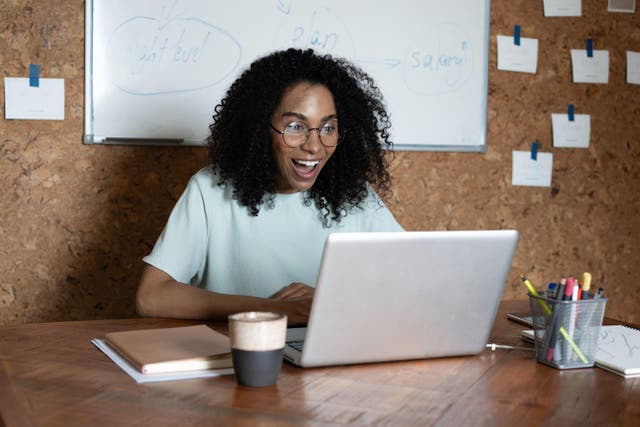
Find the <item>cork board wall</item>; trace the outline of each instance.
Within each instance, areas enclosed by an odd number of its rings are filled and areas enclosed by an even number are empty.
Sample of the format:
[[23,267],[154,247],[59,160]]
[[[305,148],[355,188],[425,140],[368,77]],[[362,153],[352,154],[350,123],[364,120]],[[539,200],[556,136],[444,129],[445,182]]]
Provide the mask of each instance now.
[[[515,228],[522,234],[503,299],[525,299],[525,293],[517,278],[525,272],[538,287],[561,276],[592,272],[595,286],[604,286],[609,297],[606,315],[640,324],[640,289],[633,269],[640,264],[640,119],[640,86],[625,84],[626,50],[640,51],[640,14],[607,13],[605,1],[583,0],[580,18],[543,18],[541,0],[492,0],[490,48],[487,153],[397,152],[391,163],[395,190],[388,205],[407,230],[441,230]],[[206,163],[206,151],[201,148],[82,146],[84,87],[84,2],[80,0],[54,1],[11,0],[0,3],[0,61],[4,77],[26,77],[30,63],[41,64],[41,77],[65,78],[65,121],[0,120],[0,326],[28,322],[134,316],[133,298],[143,265],[141,258],[150,250],[189,177]],[[496,71],[496,34],[511,35],[516,24],[522,27],[522,37],[538,38],[540,46],[537,74]],[[554,153],[552,187],[511,187],[511,151],[528,150],[533,139],[541,142],[540,150]],[[583,49],[586,38],[593,37],[595,49],[610,50],[609,85],[572,84],[569,48]],[[588,149],[553,148],[550,115],[566,111],[568,102],[575,104],[577,113],[591,115],[591,142]],[[4,85],[0,89],[4,117]]]

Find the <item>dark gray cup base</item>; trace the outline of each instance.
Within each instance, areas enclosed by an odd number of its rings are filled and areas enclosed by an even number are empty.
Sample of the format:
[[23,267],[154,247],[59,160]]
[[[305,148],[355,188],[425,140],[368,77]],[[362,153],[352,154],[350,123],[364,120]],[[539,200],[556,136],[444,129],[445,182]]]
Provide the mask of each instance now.
[[235,373],[238,383],[245,386],[260,387],[269,386],[275,384],[278,376],[281,369],[283,356],[283,349],[268,351],[251,351],[232,349],[232,360]]

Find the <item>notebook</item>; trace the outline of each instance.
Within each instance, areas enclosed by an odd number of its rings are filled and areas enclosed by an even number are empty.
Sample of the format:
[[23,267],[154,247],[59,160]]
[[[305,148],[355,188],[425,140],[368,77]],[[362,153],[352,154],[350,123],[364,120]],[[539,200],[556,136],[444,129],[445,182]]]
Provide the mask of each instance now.
[[[331,233],[325,243],[313,302],[307,327],[289,330],[284,355],[286,360],[304,367],[389,361],[476,354],[484,350],[499,304],[518,239],[518,232],[514,230],[476,231],[438,231],[367,233]],[[302,347],[296,342],[305,339]]]
[[215,331],[203,324],[201,325],[167,328],[122,331],[105,334],[105,342],[143,374],[150,374],[184,372],[210,369],[231,367],[230,345],[228,337]]
[[[597,366],[604,369],[627,378],[640,376],[640,330],[621,325],[607,325],[601,327],[600,332],[595,360]],[[533,330],[523,330],[521,334],[522,339],[533,342],[534,340]]]

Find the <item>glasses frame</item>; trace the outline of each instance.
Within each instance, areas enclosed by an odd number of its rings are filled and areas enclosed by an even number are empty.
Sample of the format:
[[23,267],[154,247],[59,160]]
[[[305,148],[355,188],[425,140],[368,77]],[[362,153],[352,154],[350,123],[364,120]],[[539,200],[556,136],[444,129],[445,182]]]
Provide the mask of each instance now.
[[288,143],[285,138],[285,131],[283,130],[281,131],[276,128],[270,122],[270,127],[277,133],[281,136],[283,143],[289,147],[296,148],[301,146],[307,143],[310,137],[312,131],[316,131],[319,140],[323,146],[329,148],[333,148],[337,146],[342,139],[343,135],[338,129],[338,137],[335,145],[328,145],[324,142],[320,133],[322,128],[326,123],[319,127],[312,128],[308,128],[305,133],[305,137],[303,142],[296,145],[292,145]]

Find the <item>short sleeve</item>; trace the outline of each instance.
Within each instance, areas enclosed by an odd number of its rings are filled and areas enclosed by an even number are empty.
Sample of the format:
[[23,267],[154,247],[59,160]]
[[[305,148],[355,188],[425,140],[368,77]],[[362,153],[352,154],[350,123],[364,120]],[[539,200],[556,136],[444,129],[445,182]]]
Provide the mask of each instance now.
[[179,282],[188,283],[198,279],[202,274],[206,258],[207,246],[209,230],[202,191],[200,184],[194,175],[189,182],[185,190],[174,207],[167,223],[150,254],[142,259],[147,263],[161,269]]

